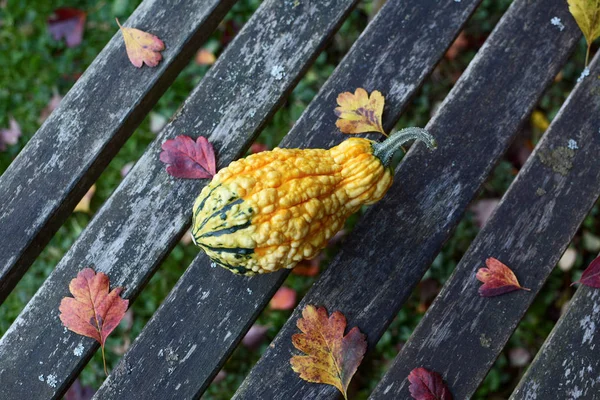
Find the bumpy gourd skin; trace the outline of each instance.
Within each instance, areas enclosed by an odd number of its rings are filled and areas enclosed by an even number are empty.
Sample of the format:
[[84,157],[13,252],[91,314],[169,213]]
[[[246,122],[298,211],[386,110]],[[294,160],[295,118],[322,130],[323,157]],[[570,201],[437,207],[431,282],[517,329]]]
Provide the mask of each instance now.
[[238,273],[249,275],[274,271],[284,268],[293,268],[300,260],[316,256],[334,234],[343,227],[345,220],[363,205],[371,204],[381,199],[392,184],[393,174],[373,152],[373,142],[362,138],[351,138],[328,150],[318,149],[277,149],[252,155],[234,162],[216,174],[210,184],[203,189],[193,207],[192,235],[195,243],[203,249],[215,263]]

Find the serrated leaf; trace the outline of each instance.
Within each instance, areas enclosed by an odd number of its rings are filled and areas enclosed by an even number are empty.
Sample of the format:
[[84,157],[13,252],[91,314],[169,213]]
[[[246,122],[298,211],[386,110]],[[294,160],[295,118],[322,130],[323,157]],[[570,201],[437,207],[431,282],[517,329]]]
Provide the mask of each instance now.
[[169,165],[166,172],[177,178],[197,179],[212,178],[216,173],[216,164],[213,145],[209,143],[207,139],[201,136],[197,138],[196,142],[191,138],[182,134],[174,139],[169,139],[162,144],[162,151],[159,157],[162,162]]
[[487,268],[480,268],[477,273],[476,276],[478,280],[484,283],[479,289],[479,294],[484,297],[492,297],[518,290],[523,290],[530,291],[530,289],[524,288],[520,285],[513,271],[507,266],[498,260],[490,256],[486,261]]
[[569,10],[580,28],[585,37],[588,44],[588,53],[586,57],[586,65],[588,64],[589,52],[592,42],[600,36],[600,0],[568,0]]
[[295,347],[306,354],[293,356],[290,361],[293,370],[299,374],[302,379],[310,382],[328,384],[337,387],[346,399],[348,386],[363,358],[367,347],[366,338],[357,327],[352,328],[345,337],[344,333],[347,324],[345,316],[339,310],[329,316],[325,308],[307,305],[302,312],[303,317],[298,320],[297,326],[304,333],[292,335],[292,342]]
[[453,398],[451,392],[444,383],[442,377],[437,373],[421,367],[412,370],[408,377],[410,383],[409,390],[413,399],[418,400],[452,400]]
[[600,288],[600,257],[593,260],[583,273],[579,281],[573,283],[580,283],[586,286],[596,288]]
[[[120,295],[122,288],[116,288],[109,292],[109,279],[107,275],[101,272],[97,274],[90,268],[85,268],[70,282],[69,289],[73,297],[64,297],[61,301],[59,308],[60,313],[59,317],[65,327],[78,334],[92,338],[99,342],[102,348],[103,357],[104,359],[104,348],[106,339],[117,326],[125,314],[128,306],[128,300],[122,299]],[[104,367],[106,373],[106,363]]]
[[138,29],[125,27],[121,26],[117,18],[117,23],[122,33],[125,43],[127,54],[130,61],[136,67],[141,68],[144,63],[150,67],[155,67],[162,59],[161,50],[162,52],[165,48],[164,42],[156,36]]
[[355,134],[371,132],[379,132],[387,136],[382,127],[382,117],[385,100],[382,94],[378,91],[373,91],[370,96],[364,88],[357,88],[353,94],[349,92],[345,92],[338,95],[337,100],[339,107],[335,108],[335,113],[338,117],[336,125],[342,133]]

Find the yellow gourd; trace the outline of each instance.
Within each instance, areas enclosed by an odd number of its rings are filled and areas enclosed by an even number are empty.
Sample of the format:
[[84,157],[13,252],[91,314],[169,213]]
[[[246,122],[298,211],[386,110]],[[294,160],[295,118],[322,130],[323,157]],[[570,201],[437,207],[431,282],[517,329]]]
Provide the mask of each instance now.
[[435,148],[435,139],[425,131],[417,128],[408,128],[394,134],[380,143],[361,138],[351,138],[330,149],[276,149],[252,155],[234,162],[217,173],[209,184],[202,190],[193,207],[192,236],[195,244],[202,248],[215,263],[237,273],[248,275],[276,271],[282,268],[293,268],[300,260],[314,257],[343,226],[346,219],[363,205],[371,204],[381,199],[392,184],[393,172],[388,165],[394,153],[404,142],[414,139],[422,140],[430,148]]

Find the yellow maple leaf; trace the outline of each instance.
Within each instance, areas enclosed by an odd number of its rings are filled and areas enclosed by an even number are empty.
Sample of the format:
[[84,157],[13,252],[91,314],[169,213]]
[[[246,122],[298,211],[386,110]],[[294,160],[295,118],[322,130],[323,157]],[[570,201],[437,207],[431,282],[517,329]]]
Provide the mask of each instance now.
[[361,333],[357,327],[352,328],[345,337],[343,332],[346,328],[346,317],[337,310],[329,316],[325,308],[308,305],[302,311],[303,318],[298,319],[297,326],[304,333],[292,335],[292,343],[297,348],[308,355],[294,355],[290,361],[293,370],[299,374],[301,378],[309,382],[329,384],[338,388],[347,400],[347,389],[350,382],[364,356],[367,346],[365,335]]
[[162,59],[161,51],[165,49],[164,43],[156,36],[140,30],[133,28],[122,27],[117,18],[117,23],[122,33],[125,43],[127,53],[129,59],[134,66],[141,68],[144,63],[150,67],[155,67]]
[[583,33],[586,39],[588,46],[586,58],[586,66],[588,63],[590,50],[592,42],[600,36],[600,0],[568,0],[569,10]]
[[76,206],[74,210],[74,212],[80,212],[89,213],[90,211],[90,204],[91,200],[95,193],[96,189],[96,185],[94,183]]
[[339,117],[335,124],[343,133],[354,134],[372,132],[379,132],[387,136],[382,126],[382,117],[385,99],[381,93],[376,90],[369,95],[364,88],[356,88],[354,95],[350,92],[345,92],[338,95],[337,102],[339,106],[335,110],[335,114]]

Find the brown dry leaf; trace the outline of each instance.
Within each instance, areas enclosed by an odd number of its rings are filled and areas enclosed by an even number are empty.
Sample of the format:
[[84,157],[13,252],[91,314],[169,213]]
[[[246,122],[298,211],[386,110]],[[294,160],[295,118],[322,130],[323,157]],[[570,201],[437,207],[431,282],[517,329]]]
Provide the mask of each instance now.
[[124,38],[126,49],[129,59],[134,66],[141,68],[144,63],[150,67],[155,67],[162,59],[161,51],[165,49],[164,43],[156,36],[134,28],[122,27],[117,19],[116,21],[120,28]]
[[346,318],[339,310],[329,316],[325,308],[307,305],[302,312],[303,318],[298,319],[297,326],[304,333],[292,335],[292,343],[297,349],[307,354],[293,356],[290,361],[293,370],[299,374],[301,378],[309,382],[329,384],[339,389],[347,400],[347,387],[363,358],[367,347],[366,338],[357,327],[352,328],[345,337],[344,332],[346,328]]
[[586,59],[586,66],[588,65],[590,49],[593,41],[600,37],[600,0],[568,0],[569,10],[583,33],[586,39],[588,45]]
[[382,117],[385,100],[382,94],[376,90],[369,95],[364,88],[357,88],[354,94],[347,92],[342,93],[338,95],[337,100],[339,107],[335,108],[335,113],[338,117],[336,125],[342,133],[355,134],[371,132],[378,132],[387,136],[382,126]]

